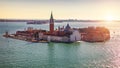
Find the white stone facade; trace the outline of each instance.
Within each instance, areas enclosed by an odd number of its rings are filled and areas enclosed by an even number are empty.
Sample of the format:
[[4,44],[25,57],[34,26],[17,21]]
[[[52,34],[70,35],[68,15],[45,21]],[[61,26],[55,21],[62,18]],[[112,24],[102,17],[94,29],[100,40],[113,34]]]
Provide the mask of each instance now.
[[74,30],[72,34],[70,36],[70,41],[75,42],[76,41],[80,41],[81,39],[81,34],[78,32],[80,31]]

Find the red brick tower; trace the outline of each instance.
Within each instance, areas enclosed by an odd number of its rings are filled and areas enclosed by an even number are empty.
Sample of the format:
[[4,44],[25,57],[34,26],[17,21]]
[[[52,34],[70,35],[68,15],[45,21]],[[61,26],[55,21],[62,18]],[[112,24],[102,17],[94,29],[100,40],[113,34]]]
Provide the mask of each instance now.
[[53,16],[51,11],[50,23],[49,24],[50,33],[53,33],[54,31],[54,21]]

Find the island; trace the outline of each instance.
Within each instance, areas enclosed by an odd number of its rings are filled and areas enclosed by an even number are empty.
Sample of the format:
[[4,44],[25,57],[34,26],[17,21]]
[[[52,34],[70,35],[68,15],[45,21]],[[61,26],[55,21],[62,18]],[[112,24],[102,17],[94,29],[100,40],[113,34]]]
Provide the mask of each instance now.
[[37,29],[32,28],[34,27],[28,27],[27,30],[19,31],[15,31],[17,32],[13,34],[9,34],[7,31],[3,36],[5,36],[3,37],[16,39],[32,42],[53,42],[66,43],[70,43],[79,41],[94,42],[104,42],[110,39],[110,32],[107,28],[103,27],[95,27],[79,28],[71,28],[69,24],[68,24],[64,27],[65,26],[60,27],[60,26],[56,29],[54,29],[54,21],[52,13],[51,12],[51,16],[49,22],[49,30]]

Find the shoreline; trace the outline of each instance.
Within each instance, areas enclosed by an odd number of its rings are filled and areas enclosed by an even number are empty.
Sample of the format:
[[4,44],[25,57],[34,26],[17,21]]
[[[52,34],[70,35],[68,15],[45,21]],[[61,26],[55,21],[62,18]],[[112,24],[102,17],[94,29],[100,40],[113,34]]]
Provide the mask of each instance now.
[[[104,27],[95,27],[97,28],[91,27],[87,27],[89,28],[78,28],[80,29],[75,28],[74,27],[75,31],[77,29],[79,32],[81,36],[81,39],[79,40],[78,41],[82,41],[94,43],[95,42],[104,42],[110,39],[110,33],[108,29]],[[42,37],[38,38],[38,40],[31,36],[24,36],[27,34],[28,35],[30,34],[26,32],[30,32],[28,31],[22,31],[25,32],[27,33],[24,33],[21,35],[22,34],[17,34],[17,32],[14,34],[10,34],[6,32],[7,33],[3,35],[3,37],[15,39],[29,42],[45,43],[51,42],[62,43],[70,43],[77,42],[77,39],[76,41],[68,41],[64,40],[66,41],[62,41],[55,39],[57,40],[53,40],[49,41],[48,38],[50,36],[51,36],[52,39],[53,37],[60,38],[65,38],[65,35],[64,37],[55,36],[47,35],[42,35]],[[36,31],[44,31],[42,30],[31,30],[34,31],[30,33],[34,33]],[[66,38],[70,39],[71,38],[67,37]]]

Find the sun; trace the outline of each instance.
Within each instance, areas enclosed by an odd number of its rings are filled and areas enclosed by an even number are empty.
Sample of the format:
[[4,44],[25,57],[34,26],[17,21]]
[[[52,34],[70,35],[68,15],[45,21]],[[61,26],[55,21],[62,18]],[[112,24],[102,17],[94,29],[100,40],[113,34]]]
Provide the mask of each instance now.
[[110,21],[108,22],[115,20],[114,16],[110,15],[106,15],[108,16],[105,16],[105,21]]

